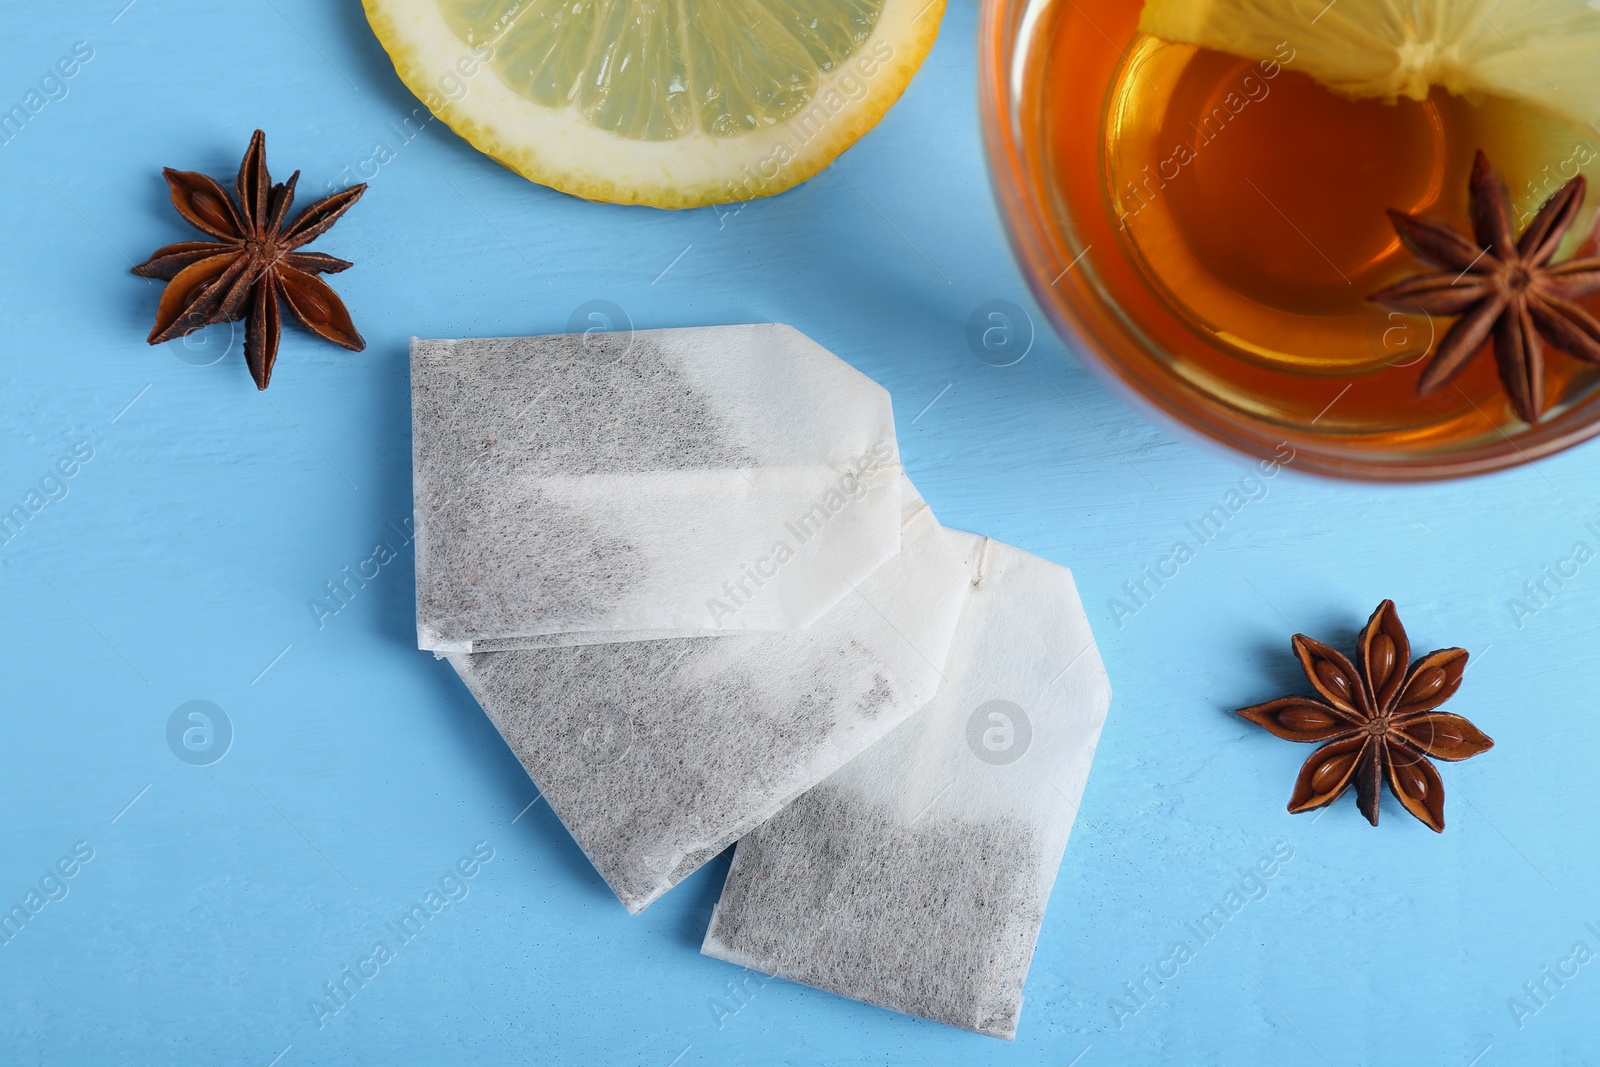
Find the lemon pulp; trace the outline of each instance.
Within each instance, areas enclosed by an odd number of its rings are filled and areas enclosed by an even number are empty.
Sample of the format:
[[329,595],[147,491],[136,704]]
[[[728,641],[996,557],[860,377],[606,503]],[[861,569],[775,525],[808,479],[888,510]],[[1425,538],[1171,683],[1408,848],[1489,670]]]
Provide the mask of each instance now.
[[1147,0],[1138,29],[1168,41],[1206,47],[1256,60],[1269,59],[1285,42],[1296,52],[1296,67],[1335,91],[1358,97],[1426,99],[1434,85],[1470,99],[1481,93],[1537,104],[1591,134],[1600,111],[1600,11],[1584,0]]
[[945,0],[364,0],[369,19],[409,87],[470,142],[532,179],[593,199],[680,207],[769,195],[813,175],[876,123],[903,90],[931,45]]

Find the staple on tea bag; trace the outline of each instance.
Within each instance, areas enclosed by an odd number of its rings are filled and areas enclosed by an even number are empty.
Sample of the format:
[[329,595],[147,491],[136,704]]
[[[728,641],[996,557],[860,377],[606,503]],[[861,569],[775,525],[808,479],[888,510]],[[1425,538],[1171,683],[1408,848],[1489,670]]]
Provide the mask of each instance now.
[[450,660],[575,839],[629,911],[636,912],[893,728],[933,696],[955,632],[970,573],[919,496],[906,482],[903,549],[814,625],[800,632],[678,639],[450,655]]
[[1012,547],[954,533],[975,565],[974,578],[945,671],[945,683],[929,706],[741,841],[701,950],[714,957],[902,1012],[993,1036],[1013,1038],[1041,919],[1078,807],[1110,697],[1109,685],[1069,572]]
[[887,392],[790,326],[768,325],[473,340],[412,340],[412,369],[419,646],[441,652],[516,647],[548,635],[586,635],[563,642],[805,628],[900,548],[900,465]]

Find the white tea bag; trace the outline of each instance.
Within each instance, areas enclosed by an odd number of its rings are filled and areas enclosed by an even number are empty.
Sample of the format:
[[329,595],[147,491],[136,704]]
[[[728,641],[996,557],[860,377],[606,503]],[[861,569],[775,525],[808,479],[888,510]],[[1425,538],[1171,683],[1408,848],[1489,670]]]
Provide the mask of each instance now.
[[970,573],[927,508],[907,481],[903,548],[817,623],[803,631],[460,654],[448,657],[571,834],[630,912],[636,912],[880,738],[932,698],[955,632]]
[[1014,548],[963,534],[952,534],[975,562],[974,580],[945,671],[945,682],[931,705],[740,842],[702,949],[708,955],[891,1009],[996,1037],[1013,1038],[1043,912],[1073,824],[1110,698],[1109,685],[1069,571]]
[[441,652],[807,627],[900,549],[901,473],[889,398],[885,390],[792,328],[776,324],[522,338],[411,341],[419,646]]

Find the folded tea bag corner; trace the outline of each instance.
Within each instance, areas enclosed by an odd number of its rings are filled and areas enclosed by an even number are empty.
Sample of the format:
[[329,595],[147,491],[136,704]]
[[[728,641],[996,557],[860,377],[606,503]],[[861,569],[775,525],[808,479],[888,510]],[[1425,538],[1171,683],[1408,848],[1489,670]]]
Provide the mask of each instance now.
[[932,704],[740,841],[702,947],[708,955],[890,1009],[997,1037],[1014,1038],[1027,973],[1046,905],[1075,817],[1110,698],[1110,688],[1069,571],[1014,548],[963,534],[952,534],[975,564],[974,584],[963,609],[941,687]]
[[635,913],[898,725],[932,697],[949,654],[971,573],[908,481],[904,484],[904,547],[808,630],[454,654],[448,657],[565,826],[619,899]]
[[643,638],[802,629],[820,618],[900,548],[901,468],[887,391],[790,326],[762,325],[468,340],[411,341],[419,647],[433,651],[459,652]]

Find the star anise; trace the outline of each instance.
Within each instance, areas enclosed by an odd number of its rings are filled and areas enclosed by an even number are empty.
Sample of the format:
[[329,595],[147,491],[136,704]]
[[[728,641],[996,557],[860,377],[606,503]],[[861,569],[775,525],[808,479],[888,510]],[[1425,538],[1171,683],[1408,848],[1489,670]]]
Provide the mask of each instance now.
[[1303,635],[1294,635],[1291,646],[1320,698],[1292,696],[1237,710],[1237,714],[1290,741],[1324,743],[1301,768],[1288,808],[1294,814],[1330,805],[1354,782],[1359,809],[1374,826],[1378,824],[1380,785],[1384,780],[1405,809],[1436,832],[1444,829],[1442,780],[1428,758],[1461,761],[1490,749],[1494,743],[1463,716],[1436,711],[1459,690],[1469,653],[1457,647],[1435,651],[1407,667],[1411,648],[1392,601],[1386,600],[1375,610],[1359,639],[1360,673],[1339,651]]
[[1500,378],[1517,414],[1528,423],[1537,423],[1544,408],[1545,388],[1541,338],[1578,359],[1600,364],[1600,323],[1574,301],[1600,291],[1600,258],[1585,258],[1550,264],[1564,233],[1574,224],[1586,193],[1586,179],[1579,174],[1546,199],[1519,242],[1512,231],[1507,189],[1481,150],[1476,156],[1469,184],[1473,239],[1436,222],[1393,210],[1388,213],[1403,244],[1421,260],[1442,270],[1414,276],[1371,295],[1368,299],[1396,311],[1460,317],[1445,333],[1417,385],[1418,396],[1429,395],[1447,384],[1476,356],[1492,333]]
[[259,390],[268,387],[280,340],[283,305],[317,336],[357,352],[366,346],[338,295],[316,274],[341,272],[354,264],[339,258],[299,249],[327,231],[367,188],[361,183],[313,203],[285,226],[300,172],[274,186],[265,163],[263,131],[256,130],[236,177],[237,207],[219,181],[198,173],[163,169],[174,206],[189,224],[219,240],[183,242],[163,247],[132,271],[140,276],[167,280],[148,341],[153,346],[211,324],[248,318],[244,349],[245,360]]

